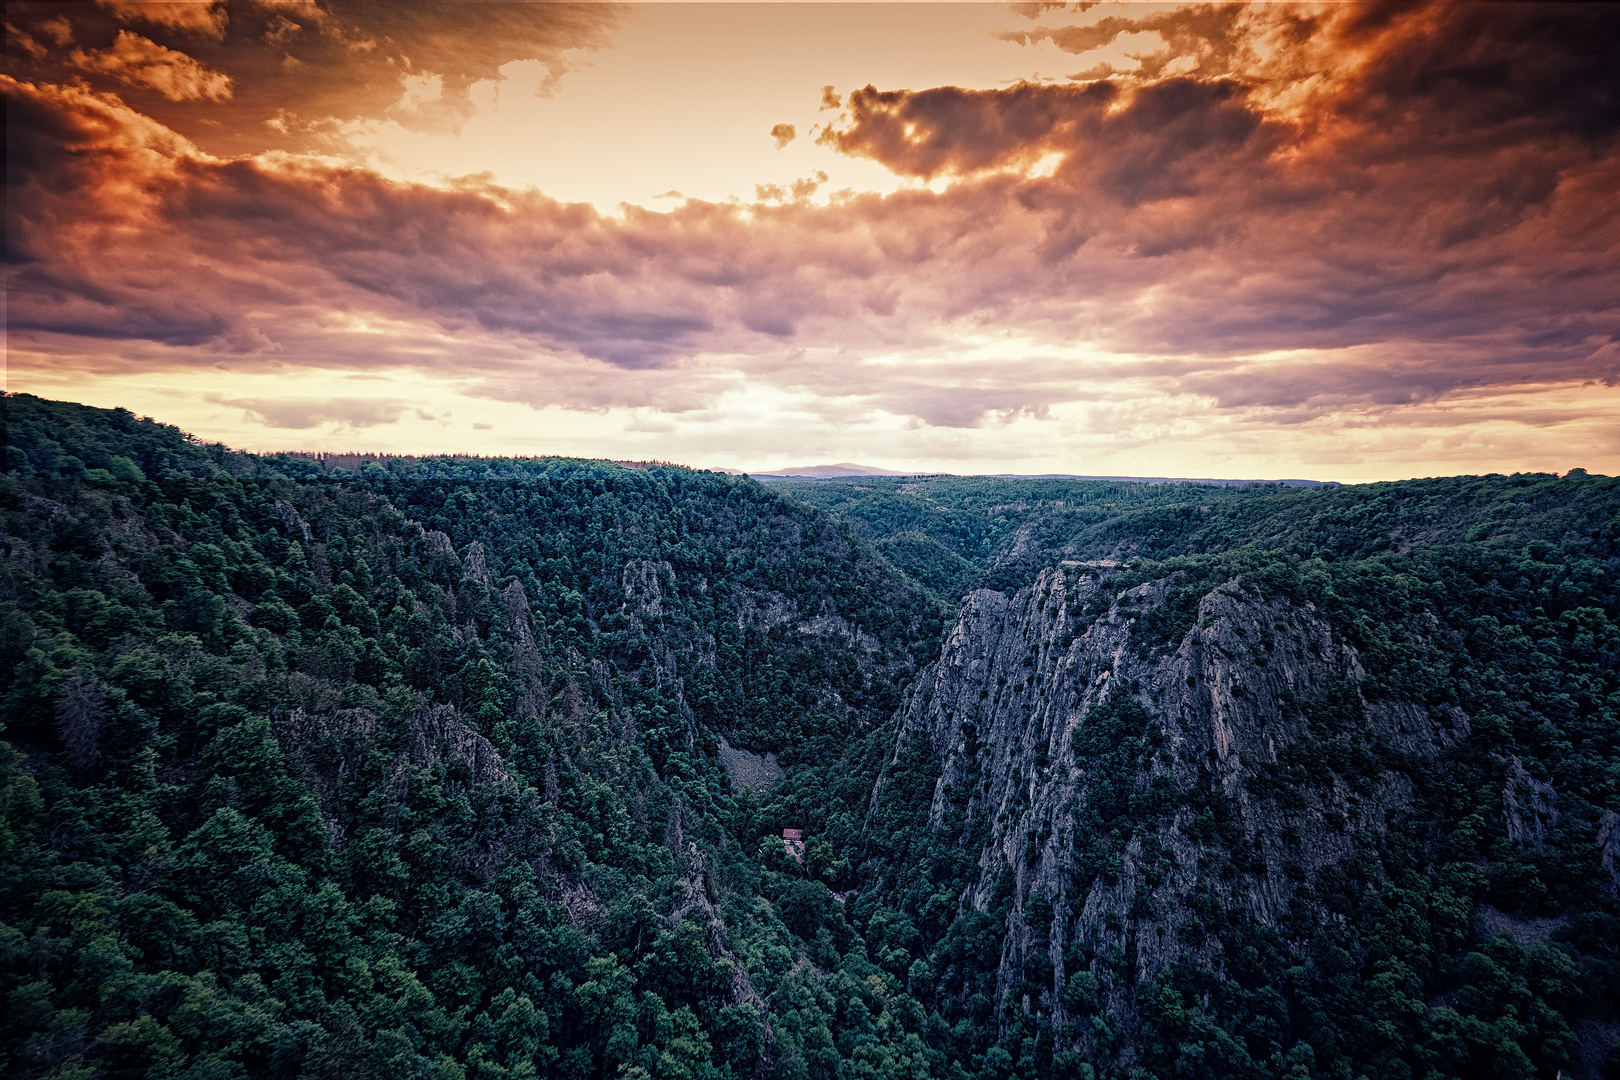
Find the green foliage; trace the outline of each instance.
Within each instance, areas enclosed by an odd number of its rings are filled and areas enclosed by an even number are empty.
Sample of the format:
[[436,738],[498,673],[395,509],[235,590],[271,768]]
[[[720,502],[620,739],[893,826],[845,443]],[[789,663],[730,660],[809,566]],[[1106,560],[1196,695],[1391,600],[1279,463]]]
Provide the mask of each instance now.
[[[1620,548],[1616,548],[1620,484],[1582,475],[1468,478],[1352,489],[1238,495],[1207,510],[1144,509],[1075,529],[1076,513],[1057,509],[1026,521],[1022,553],[988,575],[1032,572],[1068,560],[1099,581],[1088,602],[1069,612],[1069,641],[1106,616],[1127,623],[1139,658],[1150,661],[1179,646],[1212,592],[1257,604],[1310,605],[1359,656],[1365,674],[1302,699],[1284,695],[1282,721],[1304,729],[1269,762],[1250,762],[1247,795],[1302,809],[1308,794],[1369,798],[1386,782],[1411,793],[1409,811],[1380,838],[1349,834],[1351,855],[1313,876],[1290,864],[1293,896],[1276,925],[1263,925],[1206,890],[1174,932],[1186,946],[1217,946],[1207,960],[1134,984],[1135,956],[1070,951],[1062,994],[1067,1029],[1053,1026],[1053,972],[1035,961],[1008,993],[1001,951],[1016,924],[1048,926],[1032,895],[1014,918],[1015,883],[998,883],[984,911],[967,911],[925,960],[944,977],[930,1004],[1003,1049],[986,1068],[1057,1075],[1071,1039],[1101,1064],[1146,1069],[1156,1076],[1548,1076],[1576,1065],[1575,1029],[1584,1019],[1610,1015],[1620,966],[1592,931],[1620,926],[1614,886],[1592,843],[1602,817],[1620,803]],[[1112,887],[1133,838],[1149,883],[1168,871],[1159,840],[1171,826],[1209,851],[1208,880],[1232,883],[1257,858],[1233,818],[1231,802],[1205,768],[1176,781],[1149,768],[1163,736],[1134,689],[1088,711],[1076,731],[1071,769],[1086,795],[1075,807],[1072,870],[1064,888],[1072,917],[1093,889]],[[1472,732],[1434,757],[1404,751],[1369,725],[1362,701],[1406,703],[1445,721],[1460,709]],[[1504,825],[1503,778],[1518,767],[1555,792],[1558,820],[1536,841],[1510,838]],[[960,834],[912,823],[916,838],[886,870],[898,882],[919,876]],[[1519,920],[1545,919],[1544,940],[1527,947],[1481,933],[1483,903]],[[1308,647],[1278,627],[1255,643],[1264,654]],[[909,767],[931,786],[940,766],[926,754]],[[1093,989],[1101,975],[1115,1002],[1098,1016]],[[1139,586],[1152,586],[1163,602],[1132,602]],[[1132,922],[1154,915],[1140,891]],[[1348,833],[1344,815],[1328,812],[1326,823]],[[1000,1016],[991,1018],[995,992],[1007,993]],[[893,893],[909,911],[918,893]]]
[[[847,741],[875,732],[942,630],[943,608],[826,516],[748,482],[684,470],[543,459],[472,469],[466,459],[420,459],[338,480],[309,459],[232,454],[147,420],[17,395],[6,398],[11,470],[0,489],[9,558],[0,573],[5,742],[0,744],[0,992],[8,1002],[0,1070],[19,1077],[112,1076],[754,1077],[763,1061],[844,1073],[859,1047],[832,1037],[849,996],[819,989],[847,967],[879,1024],[903,986],[869,979],[871,971],[826,884],[759,868],[759,834],[782,825],[730,791],[713,755],[715,736],[830,768]],[[794,1033],[772,1034],[749,980],[794,1003]],[[823,831],[815,840],[819,869],[834,881],[852,872]],[[743,899],[709,916],[692,889]],[[898,1022],[878,1043],[903,1058],[907,1035]],[[709,869],[691,878],[687,845]]]
[[84,480],[99,486],[138,483],[145,480],[180,476],[203,477],[249,475],[261,470],[256,458],[227,450],[223,445],[201,443],[174,427],[136,416],[123,409],[102,410],[65,402],[49,401],[25,394],[6,394],[0,401],[6,445],[5,471],[14,476],[47,476]]
[[[1110,524],[1148,514],[1180,522],[1189,512],[1196,518],[1200,504],[1238,504],[1287,496],[1288,489],[1272,484],[1221,486],[1074,479],[930,476],[913,478],[863,477],[858,479],[773,481],[772,487],[849,522],[859,535],[869,537],[897,566],[940,597],[954,601],[970,587],[1001,589],[1023,584],[1035,563],[1024,557],[1026,548],[1041,560],[1055,530]],[[1026,526],[1036,526],[1043,543],[1032,547],[1011,543],[1013,536]]]

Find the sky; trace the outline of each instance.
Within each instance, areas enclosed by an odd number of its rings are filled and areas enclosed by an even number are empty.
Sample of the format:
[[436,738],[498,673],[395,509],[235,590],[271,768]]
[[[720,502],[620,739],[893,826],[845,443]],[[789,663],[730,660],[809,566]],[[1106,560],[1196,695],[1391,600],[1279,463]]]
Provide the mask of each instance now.
[[244,449],[571,455],[757,471],[839,460],[899,470],[1375,480],[1490,472],[1620,469],[1620,4],[594,3],[346,0],[6,3],[6,389],[136,411]]

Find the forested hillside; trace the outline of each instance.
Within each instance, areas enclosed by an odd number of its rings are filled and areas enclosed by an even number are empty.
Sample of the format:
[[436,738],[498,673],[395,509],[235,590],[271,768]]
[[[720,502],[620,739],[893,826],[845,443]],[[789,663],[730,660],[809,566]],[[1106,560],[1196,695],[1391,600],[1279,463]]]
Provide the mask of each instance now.
[[1005,533],[976,580],[999,590],[970,592],[940,661],[914,685],[872,815],[907,853],[867,867],[879,890],[922,931],[929,1011],[979,1030],[994,1028],[1012,1075],[1074,1072],[1091,1063],[1167,1076],[1620,1076],[1620,919],[1614,896],[1620,881],[1620,594],[1620,483],[1575,474],[1433,480],[1319,491],[1164,492],[1108,515],[1088,506],[1044,506]]
[[748,483],[708,474],[553,460],[521,462],[522,480],[286,479],[287,462],[227,453],[130,415],[11,396],[4,500],[5,830],[0,836],[0,943],[7,1014],[2,1071],[8,1075],[231,1076],[753,1076],[764,1061],[782,1075],[836,1075],[858,1051],[842,1018],[857,1008],[884,1034],[865,1054],[917,1056],[920,1012],[891,1013],[890,989],[871,974],[828,891],[758,856],[760,836],[785,824],[731,793],[713,755],[715,736],[782,751],[785,762],[834,758],[889,716],[941,632],[939,607],[823,515]]
[[[1526,1078],[1617,1071],[1620,810],[1620,487],[1604,477],[1491,477],[1317,490],[945,479],[802,502],[793,491],[691,470],[554,459],[380,458],[349,475],[304,458],[239,454],[125,413],[9,395],[0,583],[5,729],[0,734],[0,1074],[23,1077],[984,1077]],[[731,786],[715,754],[720,741],[780,756],[788,775],[762,794]],[[806,832],[803,866],[776,839],[785,826]]]
[[1030,524],[1058,514],[1068,521],[1112,522],[1123,513],[1140,513],[1166,506],[1173,512],[1199,500],[1224,502],[1285,494],[1281,487],[1224,487],[1040,478],[929,476],[912,478],[869,477],[772,482],[772,487],[847,521],[857,534],[867,538],[916,581],[953,603],[967,587],[979,580],[989,566],[1008,563],[1013,539]]
[[1601,511],[1613,494],[1607,487],[1560,483],[1554,477],[1438,479],[1342,489],[1335,485],[1305,487],[1266,482],[1206,484],[1051,478],[929,476],[773,481],[772,487],[844,520],[918,582],[950,602],[975,585],[999,588],[1028,583],[1038,570],[1063,558],[1116,561],[1136,554],[1154,558],[1225,551],[1247,546],[1335,558],[1432,544],[1558,536]]

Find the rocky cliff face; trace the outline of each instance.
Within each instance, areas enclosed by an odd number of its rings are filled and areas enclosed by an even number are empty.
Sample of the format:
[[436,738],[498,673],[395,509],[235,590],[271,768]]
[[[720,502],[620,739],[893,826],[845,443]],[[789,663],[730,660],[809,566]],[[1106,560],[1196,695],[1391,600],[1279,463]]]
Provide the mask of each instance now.
[[1129,1059],[1137,986],[1181,961],[1218,966],[1227,947],[1216,928],[1257,924],[1294,939],[1330,916],[1313,891],[1338,872],[1376,875],[1378,842],[1409,801],[1409,770],[1469,732],[1465,714],[1363,697],[1361,661],[1313,609],[1232,580],[1206,593],[1174,576],[1113,593],[1109,568],[1070,566],[1049,571],[1012,596],[982,590],[968,595],[939,659],[914,685],[902,710],[896,757],[924,751],[939,763],[928,825],[941,839],[977,850],[978,874],[959,899],[959,917],[974,908],[1004,921],[995,1004],[1046,1015],[1056,1030],[1074,1020],[1074,1048],[1089,1060]]

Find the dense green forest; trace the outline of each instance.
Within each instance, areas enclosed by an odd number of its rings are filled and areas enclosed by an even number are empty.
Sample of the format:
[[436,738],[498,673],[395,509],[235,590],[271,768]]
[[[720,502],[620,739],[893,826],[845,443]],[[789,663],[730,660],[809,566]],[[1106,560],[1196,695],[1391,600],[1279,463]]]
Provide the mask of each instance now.
[[1346,557],[1444,542],[1559,537],[1598,511],[1568,504],[1570,498],[1607,505],[1608,491],[1534,479],[1464,478],[1377,485],[1340,493],[1335,486],[1305,487],[1266,482],[1208,485],[1178,482],[953,476],[772,480],[772,487],[845,520],[915,580],[949,602],[973,586],[1003,587],[1027,582],[1035,570],[1062,555],[1076,559],[1151,557],[1219,552],[1247,546],[1263,550],[1283,548],[1302,556]]
[[[22,1077],[917,1077],[1531,1077],[1587,1069],[1620,1030],[1620,923],[1603,814],[1620,808],[1620,488],[1606,478],[1490,477],[1325,490],[948,479],[834,497],[691,470],[557,459],[412,458],[368,463],[351,476],[305,458],[237,453],[127,413],[7,395],[0,617],[5,696],[0,748],[0,1074]],[[1014,886],[982,910],[963,900],[978,860],[973,821],[929,827],[939,762],[895,751],[895,718],[971,585],[1016,592],[1043,569],[1105,563],[1111,592],[1172,578],[1171,602],[1140,614],[1142,641],[1174,642],[1209,591],[1231,581],[1307,599],[1369,658],[1366,692],[1466,710],[1475,735],[1418,771],[1410,815],[1387,844],[1312,886],[1329,919],[1261,928],[1211,906],[1204,921],[1225,958],[1130,987],[1137,1028],[1076,1044],[1076,1025],[1109,1026],[1094,989],[1128,970],[1120,958],[1068,954],[1064,1028],[1040,1004],[1050,964],[1004,995],[995,987],[1008,922],[1054,914],[1013,908]],[[1265,774],[1280,789],[1400,765],[1348,738]],[[780,756],[789,774],[765,793],[732,789],[715,753],[719,741]],[[1508,835],[1502,781],[1511,760],[1549,809],[1533,843]],[[1137,751],[1147,731],[1132,713],[1094,717],[1099,761]],[[1480,905],[1549,931],[1527,945],[1480,922]],[[1122,787],[1114,828],[1146,829],[1155,812]],[[803,866],[775,839],[786,826],[807,832]],[[1108,613],[1096,605],[1068,611],[1076,636]]]
[[[1189,501],[1187,485],[1038,478],[1005,478],[928,476],[772,481],[772,487],[848,521],[857,534],[867,538],[916,581],[951,602],[982,578],[988,566],[1018,561],[1008,541],[1024,526],[1053,514],[1080,514],[1092,521],[1112,521],[1121,514],[1162,506],[1180,508]],[[1196,497],[1224,502],[1282,493],[1278,486],[1218,487],[1199,485]]]
[[[781,829],[781,813],[733,796],[713,757],[714,733],[784,751],[784,761],[829,760],[885,720],[941,632],[941,608],[825,515],[720,475],[553,460],[522,463],[523,479],[308,479],[311,463],[232,454],[127,414],[10,397],[4,498],[5,832],[0,834],[7,1075],[753,1076],[763,1059],[783,1075],[836,1075],[853,1059],[918,1057],[921,1014],[875,973],[828,889],[759,854],[761,835]],[[880,1041],[872,1041],[843,1022],[854,1009]]]

